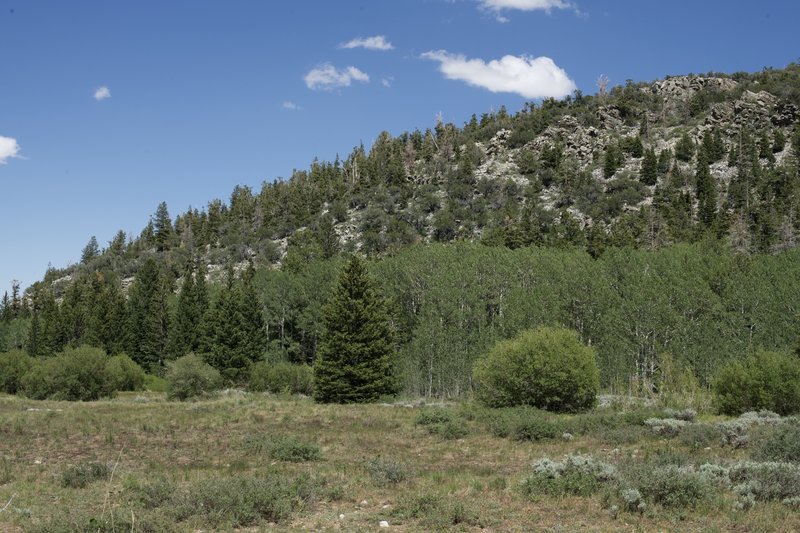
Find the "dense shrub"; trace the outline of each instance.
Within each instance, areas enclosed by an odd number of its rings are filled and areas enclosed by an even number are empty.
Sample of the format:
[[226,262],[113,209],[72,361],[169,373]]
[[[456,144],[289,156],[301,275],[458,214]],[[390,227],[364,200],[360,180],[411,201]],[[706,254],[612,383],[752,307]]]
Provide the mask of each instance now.
[[102,463],[91,462],[71,466],[63,471],[61,477],[61,485],[66,488],[83,488],[93,482],[108,477],[110,473],[108,466]]
[[248,386],[248,390],[262,392],[302,394],[309,395],[313,394],[313,368],[308,365],[298,365],[285,362],[272,363],[266,362],[260,362],[252,365]]
[[114,392],[114,384],[109,375],[106,365],[109,359],[103,350],[85,346],[74,349],[69,349],[53,357],[38,360],[22,378],[22,388],[25,394],[34,399],[51,399],[75,401],[86,401],[112,396]]
[[773,429],[765,434],[759,440],[754,447],[753,458],[757,460],[766,461],[800,462],[800,426],[786,424]]
[[33,359],[24,352],[19,350],[15,350],[5,353],[0,353],[0,392],[5,392],[11,394],[17,393],[20,388],[21,379],[33,364]]
[[256,454],[268,454],[272,459],[290,462],[301,462],[314,461],[321,458],[321,452],[318,446],[300,440],[292,436],[256,435],[250,435],[244,441],[244,446],[248,452]]
[[800,411],[800,358],[776,352],[759,351],[743,360],[730,363],[721,368],[713,380],[713,388],[718,409],[725,414],[736,415],[749,411],[768,409],[782,415],[786,415]]
[[167,394],[170,399],[184,400],[208,394],[220,388],[222,383],[222,378],[219,372],[208,364],[195,354],[188,354],[169,364],[166,376],[168,387]]
[[794,463],[776,462],[742,462],[732,465],[729,471],[730,482],[734,483],[733,491],[746,501],[762,501],[781,500],[787,498],[792,498],[800,496],[800,466]]
[[106,368],[113,390],[118,391],[134,391],[143,390],[145,382],[145,371],[129,357],[127,355],[121,354],[107,359]]
[[227,530],[257,525],[261,522],[281,522],[288,518],[292,512],[315,499],[318,483],[305,476],[292,480],[273,475],[269,477],[210,479],[197,482],[188,491],[180,493],[173,498],[174,514],[179,521],[195,516],[203,518],[214,528]]
[[490,407],[525,405],[561,412],[574,412],[589,408],[594,405],[599,386],[599,373],[593,348],[581,344],[577,332],[561,328],[542,327],[537,329],[525,331],[514,339],[499,342],[486,356],[478,360],[474,368],[474,377],[477,384],[477,398]]
[[373,459],[366,464],[366,468],[370,475],[374,483],[378,486],[384,486],[397,484],[405,480],[410,476],[406,465],[393,459]]
[[642,476],[638,488],[647,500],[667,507],[678,508],[689,508],[694,507],[710,499],[713,494],[713,486],[707,477],[691,469],[671,465],[661,468],[649,469],[646,475]]
[[546,458],[540,459],[533,464],[533,474],[523,479],[521,487],[523,493],[529,496],[534,496],[540,493],[559,496],[570,495],[578,495],[587,496],[593,494],[605,483],[617,479],[617,469],[612,465],[595,459],[587,455],[569,455],[564,462],[556,462]]

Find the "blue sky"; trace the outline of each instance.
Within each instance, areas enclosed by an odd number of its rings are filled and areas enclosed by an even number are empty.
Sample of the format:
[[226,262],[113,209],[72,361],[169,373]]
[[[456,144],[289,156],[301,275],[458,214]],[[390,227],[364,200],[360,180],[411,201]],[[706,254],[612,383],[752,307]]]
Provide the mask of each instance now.
[[221,1],[58,1],[0,0],[0,274],[0,292],[16,278],[25,286],[42,277],[48,263],[60,267],[76,261],[92,234],[104,245],[120,229],[138,234],[160,201],[166,201],[173,215],[191,206],[201,207],[213,198],[227,199],[235,183],[259,188],[262,181],[289,176],[294,168],[306,168],[313,158],[328,159],[347,155],[361,140],[368,146],[382,129],[394,133],[433,126],[437,115],[460,125],[471,116],[503,106],[514,112],[531,99],[567,93],[576,87],[588,94],[596,91],[595,80],[603,73],[615,84],[692,72],[758,70],[765,66],[782,67],[800,56],[796,31],[800,2],[784,1],[503,0]]

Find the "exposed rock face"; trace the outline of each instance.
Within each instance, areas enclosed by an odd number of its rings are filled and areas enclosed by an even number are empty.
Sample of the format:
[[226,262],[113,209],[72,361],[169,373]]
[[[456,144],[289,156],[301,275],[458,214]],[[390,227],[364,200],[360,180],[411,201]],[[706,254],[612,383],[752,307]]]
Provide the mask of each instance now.
[[[593,127],[583,127],[574,116],[567,115],[560,119],[558,123],[547,128],[542,135],[527,144],[526,148],[530,149],[540,155],[545,148],[553,147],[557,142],[562,145],[565,155],[573,157],[582,165],[590,163],[593,159],[595,152],[604,150],[607,142],[608,134]],[[615,117],[621,127],[621,121],[618,110],[614,107],[614,111],[610,112],[609,117]]]
[[495,156],[507,150],[507,142],[512,132],[510,130],[502,129],[495,134],[493,138],[488,141],[485,151],[487,156]]
[[721,91],[729,91],[736,88],[738,83],[731,79],[727,78],[688,76],[678,76],[654,82],[652,86],[652,92],[665,98],[671,98],[686,99],[692,96],[695,92],[706,89]]
[[[775,109],[778,102],[776,97],[769,93],[764,91],[757,92],[745,91],[737,101],[716,104],[712,109],[710,114],[706,120],[706,125],[718,125],[716,124],[754,127],[759,129],[770,125],[776,120]],[[790,104],[785,109],[779,120],[788,120],[788,124],[792,124],[798,111]]]
[[604,130],[616,130],[620,128],[623,123],[620,111],[615,105],[601,107],[598,111],[598,117],[600,124],[600,128]]

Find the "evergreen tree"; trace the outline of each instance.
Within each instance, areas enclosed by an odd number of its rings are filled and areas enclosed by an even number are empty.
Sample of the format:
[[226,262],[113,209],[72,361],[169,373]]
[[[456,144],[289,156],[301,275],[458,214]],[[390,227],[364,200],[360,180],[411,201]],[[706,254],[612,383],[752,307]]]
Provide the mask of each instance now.
[[675,147],[675,156],[678,160],[686,162],[690,161],[694,155],[695,151],[695,146],[688,134],[689,133],[684,133],[678,142]]
[[3,322],[7,322],[11,320],[11,301],[7,291],[5,291],[2,300],[0,304],[0,318]]
[[717,204],[717,194],[715,182],[710,172],[709,165],[704,149],[698,152],[696,176],[696,193],[698,204],[698,218],[701,224],[706,228],[710,228],[713,224],[716,216]]
[[658,178],[658,161],[654,149],[650,148],[645,152],[643,160],[642,159],[640,174],[642,182],[647,185],[655,185]]
[[163,251],[169,249],[169,247],[173,232],[173,226],[168,211],[166,202],[161,202],[158,206],[155,215],[153,223],[154,239],[157,251]]
[[10,305],[9,307],[10,311],[9,315],[10,319],[20,318],[22,305],[20,297],[20,282],[17,280],[12,280],[12,291]]
[[242,278],[237,295],[237,305],[238,309],[237,318],[239,322],[241,344],[237,348],[241,355],[250,362],[254,362],[260,359],[266,348],[266,339],[263,315],[254,284],[255,270],[252,263],[250,263]]
[[315,383],[314,397],[318,401],[328,403],[350,403],[376,401],[381,395],[395,393],[396,387],[392,374],[393,347],[392,342],[392,332],[384,302],[377,293],[361,259],[354,256],[341,273],[337,287],[324,312],[325,329],[314,365]]
[[618,146],[614,144],[609,144],[606,148],[604,159],[603,174],[606,179],[611,178],[621,166],[624,162],[624,158],[622,152]]
[[153,258],[148,258],[138,272],[129,293],[127,312],[126,352],[141,366],[148,368],[156,367],[164,361],[169,322],[167,306],[167,298],[169,291],[168,283],[156,262]]
[[92,236],[87,244],[82,251],[81,256],[81,263],[85,264],[89,263],[92,259],[96,258],[100,253],[99,245],[95,236]]
[[168,353],[171,358],[177,358],[192,352],[200,351],[202,347],[203,326],[208,308],[208,296],[205,281],[205,270],[199,264],[197,268],[191,263],[185,274],[170,332]]

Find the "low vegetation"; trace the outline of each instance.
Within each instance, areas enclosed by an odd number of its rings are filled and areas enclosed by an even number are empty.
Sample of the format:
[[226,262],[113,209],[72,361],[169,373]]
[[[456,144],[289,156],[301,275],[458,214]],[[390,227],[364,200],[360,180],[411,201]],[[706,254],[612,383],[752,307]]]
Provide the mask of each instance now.
[[[800,421],[768,412],[748,413],[736,419],[620,399],[576,414],[560,414],[527,407],[490,408],[471,402],[409,408],[405,403],[358,405],[317,404],[309,397],[255,393],[219,394],[194,402],[167,401],[164,393],[136,392],[94,402],[36,401],[19,396],[0,396],[0,433],[4,437],[0,470],[0,500],[10,503],[0,515],[0,531],[221,531],[274,528],[281,530],[375,530],[382,521],[403,530],[459,531],[576,528],[604,530],[729,530],[790,531],[799,529],[800,473],[795,449]],[[654,433],[651,420],[682,420],[676,433]],[[734,447],[721,436],[735,424],[740,442]],[[449,426],[465,429],[457,439],[442,438]]]

